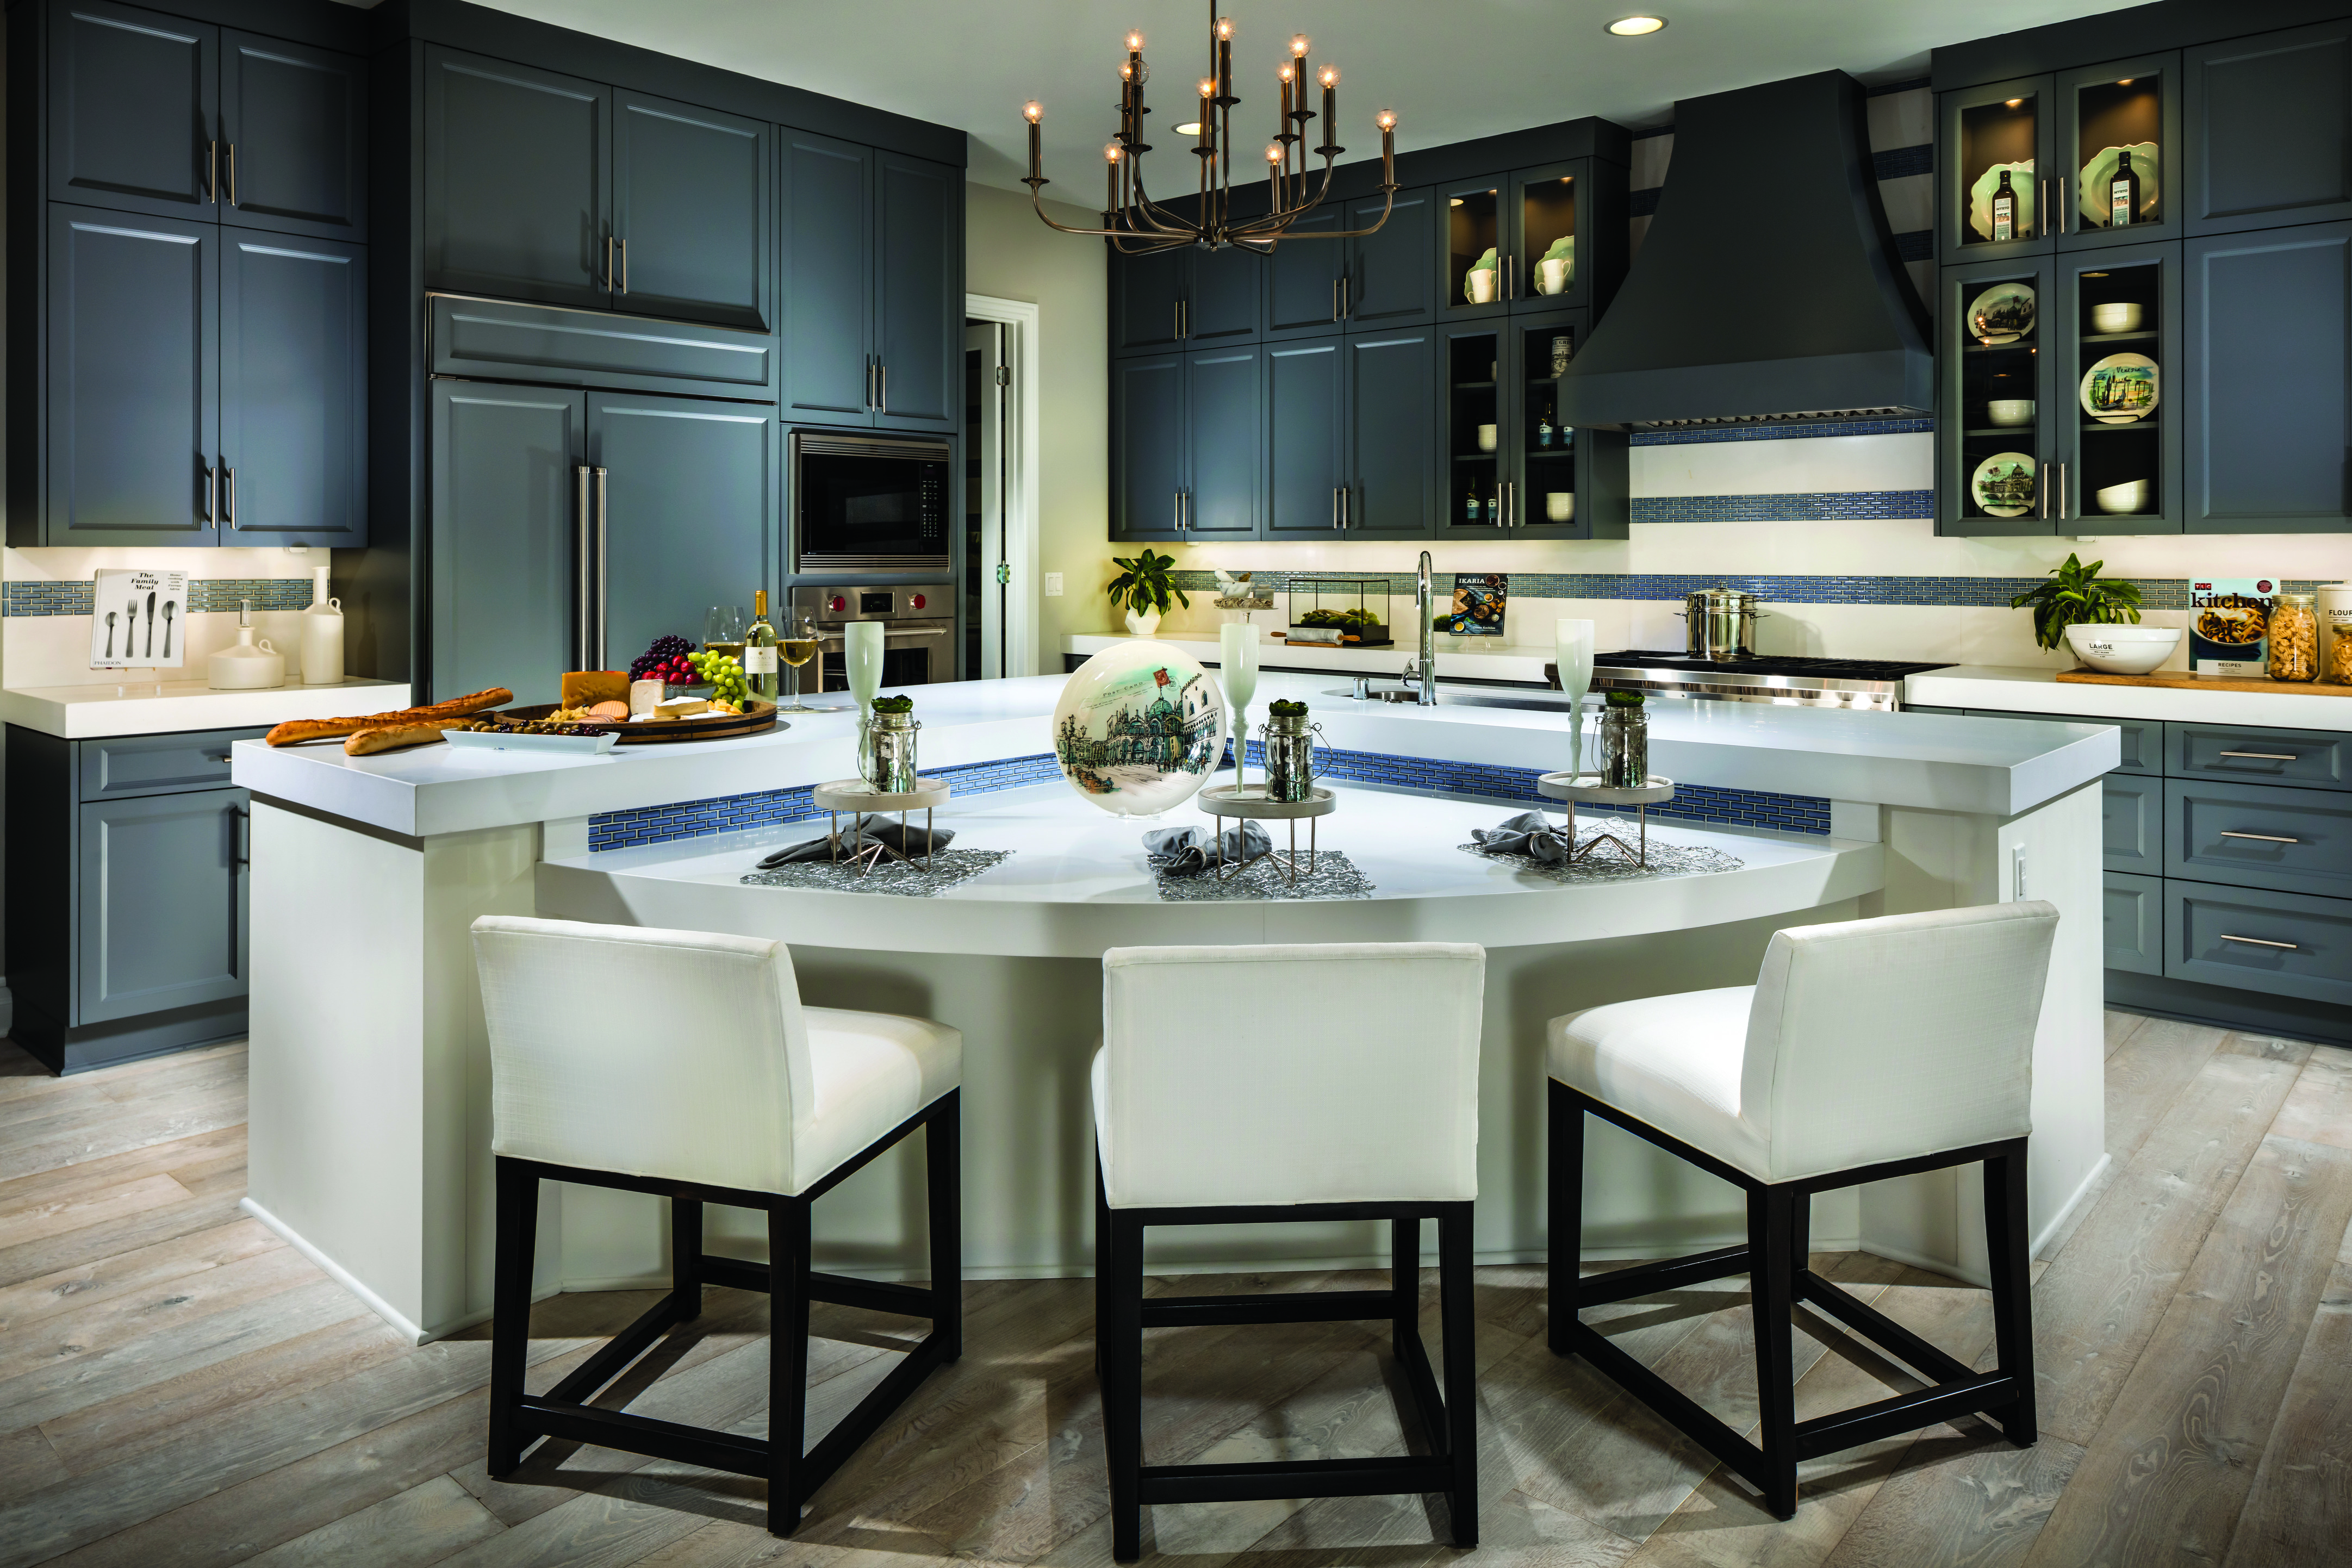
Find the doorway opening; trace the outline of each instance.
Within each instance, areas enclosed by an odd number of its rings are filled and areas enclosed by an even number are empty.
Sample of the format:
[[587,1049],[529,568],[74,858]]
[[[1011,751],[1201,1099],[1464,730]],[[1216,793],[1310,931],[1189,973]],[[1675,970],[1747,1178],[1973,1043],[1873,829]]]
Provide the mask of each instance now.
[[985,679],[1036,673],[1036,508],[1034,477],[1036,457],[1034,346],[1038,308],[1033,303],[968,294],[964,361],[963,516],[961,542],[961,665],[963,679]]

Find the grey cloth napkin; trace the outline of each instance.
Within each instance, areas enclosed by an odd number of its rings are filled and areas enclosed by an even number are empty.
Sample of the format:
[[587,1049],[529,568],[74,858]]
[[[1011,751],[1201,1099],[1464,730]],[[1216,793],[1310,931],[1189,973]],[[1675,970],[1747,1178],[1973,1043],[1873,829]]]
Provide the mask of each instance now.
[[1271,842],[1265,831],[1255,821],[1243,821],[1223,831],[1221,846],[1201,828],[1192,826],[1149,830],[1142,841],[1151,868],[1159,874],[1171,876],[1193,876],[1213,868],[1220,847],[1224,863],[1229,866],[1270,852]]
[[[934,849],[945,849],[955,836],[953,829],[940,827],[931,831],[877,814],[867,814],[856,819],[866,841],[879,841],[901,855],[921,856]],[[759,869],[773,869],[785,864],[827,860],[833,857],[832,840],[824,835],[772,853],[758,863]],[[839,837],[845,847],[858,836],[849,825],[843,825]]]
[[1574,846],[1564,832],[1550,823],[1541,813],[1530,812],[1511,816],[1493,829],[1472,829],[1472,838],[1489,853],[1526,856],[1542,864],[1559,865],[1570,862]]

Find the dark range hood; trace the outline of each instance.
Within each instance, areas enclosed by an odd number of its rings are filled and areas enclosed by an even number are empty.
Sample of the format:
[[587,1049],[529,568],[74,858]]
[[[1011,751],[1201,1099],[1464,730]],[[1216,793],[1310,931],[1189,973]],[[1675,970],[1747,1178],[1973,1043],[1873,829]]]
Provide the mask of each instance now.
[[1843,72],[1831,71],[1679,102],[1669,173],[1643,248],[1618,293],[1559,384],[1562,424],[1612,428],[1789,417],[1927,413],[1932,406],[1933,359],[1915,291],[1900,270],[1870,163],[1862,85]]

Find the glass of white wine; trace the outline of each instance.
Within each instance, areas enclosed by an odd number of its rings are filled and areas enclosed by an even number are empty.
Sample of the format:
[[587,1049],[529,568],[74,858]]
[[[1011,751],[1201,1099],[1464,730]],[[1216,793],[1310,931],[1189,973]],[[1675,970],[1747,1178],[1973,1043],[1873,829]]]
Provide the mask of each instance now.
[[744,612],[740,606],[713,605],[706,613],[703,648],[740,661],[744,651],[746,630]]
[[804,614],[788,616],[776,648],[786,669],[786,688],[784,700],[778,710],[784,713],[813,713],[829,710],[807,706],[800,700],[800,670],[816,658],[820,646],[817,630],[812,617]]

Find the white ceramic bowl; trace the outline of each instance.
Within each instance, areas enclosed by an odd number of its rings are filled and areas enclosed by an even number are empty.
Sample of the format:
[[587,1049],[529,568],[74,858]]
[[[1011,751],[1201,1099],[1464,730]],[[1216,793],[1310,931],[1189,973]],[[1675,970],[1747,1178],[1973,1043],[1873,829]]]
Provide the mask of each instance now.
[[2076,624],[2065,628],[2066,642],[2078,659],[2092,669],[2111,674],[2136,675],[2148,673],[2163,664],[2177,647],[2182,634],[2179,628],[2150,627],[2143,626]]
[[1988,404],[1988,416],[1991,425],[1998,426],[2015,426],[2030,424],[2034,417],[2035,399],[1991,399]]
[[2132,331],[2139,329],[2144,318],[2143,306],[2137,302],[2121,301],[2094,304],[2091,312],[2094,330],[2101,333]]
[[2109,514],[2131,514],[2145,511],[2148,501],[2150,485],[2147,479],[2137,479],[2098,489],[2094,494],[2100,511]]

